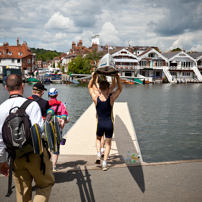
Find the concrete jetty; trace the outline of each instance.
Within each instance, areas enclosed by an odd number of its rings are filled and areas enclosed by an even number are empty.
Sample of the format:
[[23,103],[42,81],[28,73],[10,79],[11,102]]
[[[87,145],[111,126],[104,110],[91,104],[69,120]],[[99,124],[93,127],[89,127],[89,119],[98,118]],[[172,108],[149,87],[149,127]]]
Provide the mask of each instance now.
[[[95,107],[93,102],[89,107],[81,116],[77,121],[64,136],[66,140],[66,144],[60,147],[59,166],[59,168],[62,169],[68,170],[68,165],[65,169],[65,166],[60,166],[66,162],[72,163],[70,167],[72,168],[72,164],[80,162],[82,165],[79,166],[86,166],[93,169],[100,168],[100,166],[95,164],[96,154],[97,154],[95,142],[96,140],[96,112]],[[138,155],[140,158],[135,160],[135,162],[130,164],[136,165],[140,164],[143,160],[142,159],[141,153],[135,131],[131,118],[129,111],[128,106],[126,102],[115,102],[113,109],[114,121],[115,124],[114,133],[112,140],[112,144],[109,161],[108,162],[109,166],[114,167],[126,166],[124,158],[129,150],[131,154],[135,154],[136,158]]]

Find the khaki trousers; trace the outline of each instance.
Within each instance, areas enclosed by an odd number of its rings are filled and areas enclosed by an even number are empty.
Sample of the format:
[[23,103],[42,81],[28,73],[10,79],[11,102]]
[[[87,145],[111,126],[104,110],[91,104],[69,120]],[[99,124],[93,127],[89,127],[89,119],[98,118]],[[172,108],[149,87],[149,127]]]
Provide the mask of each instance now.
[[16,190],[16,194],[17,202],[31,202],[32,198],[32,183],[33,179],[34,179],[37,189],[36,188],[36,193],[34,197],[34,202],[44,202],[49,200],[50,195],[53,184],[54,186],[55,180],[52,171],[52,164],[50,160],[49,159],[46,149],[44,149],[44,162],[46,166],[45,173],[45,175],[43,175],[43,170],[40,170],[41,162],[41,157],[38,155],[34,153],[29,154],[29,156],[30,162],[26,162],[26,158],[25,156],[21,158],[17,159],[14,160],[14,164],[13,177],[15,182]]

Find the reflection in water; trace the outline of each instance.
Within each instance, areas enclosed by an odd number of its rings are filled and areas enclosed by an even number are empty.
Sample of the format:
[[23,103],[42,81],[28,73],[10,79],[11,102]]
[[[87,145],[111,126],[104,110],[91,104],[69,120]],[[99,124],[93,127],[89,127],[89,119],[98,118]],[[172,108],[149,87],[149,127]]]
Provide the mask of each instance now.
[[[128,102],[129,108],[137,136],[143,158],[145,162],[153,162],[170,161],[192,159],[201,159],[202,153],[201,145],[202,145],[202,124],[202,106],[201,102],[202,98],[202,84],[156,84],[154,85],[124,85],[124,88],[117,101],[122,102]],[[64,134],[68,130],[89,106],[93,102],[88,92],[87,84],[82,85],[50,84],[45,86],[48,90],[53,87],[57,87],[59,94],[58,99],[67,103],[67,107],[69,112],[70,123],[65,125]],[[3,85],[0,85],[0,103],[1,103],[8,98],[8,94]],[[32,85],[25,84],[25,90],[24,94],[26,98],[31,95]],[[43,98],[48,100],[48,94],[46,91]]]

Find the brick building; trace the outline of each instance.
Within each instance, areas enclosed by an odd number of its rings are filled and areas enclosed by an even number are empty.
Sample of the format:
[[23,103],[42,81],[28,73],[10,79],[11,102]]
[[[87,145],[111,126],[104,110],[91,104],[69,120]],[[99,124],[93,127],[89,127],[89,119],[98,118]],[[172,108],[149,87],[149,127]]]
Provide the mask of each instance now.
[[22,74],[31,73],[34,71],[35,67],[35,61],[36,57],[35,54],[33,54],[31,50],[28,46],[26,42],[23,42],[23,45],[19,44],[19,38],[17,38],[17,46],[10,46],[8,42],[3,42],[5,43],[1,46],[0,47],[0,74],[4,73],[3,72],[3,69],[8,68],[17,69],[21,69]]

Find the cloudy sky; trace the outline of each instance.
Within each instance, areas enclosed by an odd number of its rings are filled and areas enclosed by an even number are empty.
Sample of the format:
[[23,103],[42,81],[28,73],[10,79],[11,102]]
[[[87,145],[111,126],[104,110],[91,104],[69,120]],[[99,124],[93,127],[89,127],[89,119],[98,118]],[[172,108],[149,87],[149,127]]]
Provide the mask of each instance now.
[[32,1],[18,0],[0,0],[0,45],[7,41],[11,45],[16,45],[17,36],[19,37],[20,43],[27,42],[29,47],[41,48],[66,52],[70,49],[73,41],[76,43],[81,39],[84,46],[89,47],[92,41],[91,36],[95,34],[100,34],[100,45],[105,45],[109,42],[111,46],[128,46],[129,44],[133,46],[158,46],[162,52],[178,47],[187,51],[194,50],[202,52],[202,0],[108,0],[36,0]]

